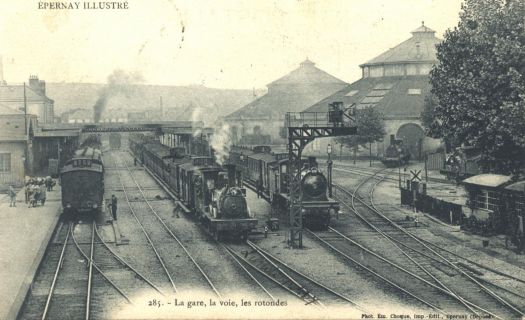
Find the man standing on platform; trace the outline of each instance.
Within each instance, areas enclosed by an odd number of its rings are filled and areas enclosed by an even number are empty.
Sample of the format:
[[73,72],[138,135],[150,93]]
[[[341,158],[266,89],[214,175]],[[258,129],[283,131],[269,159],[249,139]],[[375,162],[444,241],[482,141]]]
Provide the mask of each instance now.
[[109,205],[111,208],[111,210],[114,222],[115,221],[117,221],[117,201],[118,201],[115,195],[113,194],[111,198],[111,203]]
[[16,207],[16,193],[12,185],[11,185],[8,192],[10,199],[10,207]]

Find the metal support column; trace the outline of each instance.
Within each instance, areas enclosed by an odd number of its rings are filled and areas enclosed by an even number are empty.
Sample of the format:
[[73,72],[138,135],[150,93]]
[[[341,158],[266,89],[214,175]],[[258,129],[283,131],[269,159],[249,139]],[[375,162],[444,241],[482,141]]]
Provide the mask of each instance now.
[[289,211],[290,230],[289,239],[289,245],[293,248],[302,248],[302,241],[303,219],[301,172],[302,168],[301,155],[304,148],[308,143],[314,140],[318,137],[328,137],[349,135],[356,134],[357,128],[355,127],[353,118],[347,112],[352,109],[352,105],[344,111],[342,102],[335,102],[330,105],[330,111],[327,113],[287,113],[285,119],[288,130],[288,170],[290,196]]

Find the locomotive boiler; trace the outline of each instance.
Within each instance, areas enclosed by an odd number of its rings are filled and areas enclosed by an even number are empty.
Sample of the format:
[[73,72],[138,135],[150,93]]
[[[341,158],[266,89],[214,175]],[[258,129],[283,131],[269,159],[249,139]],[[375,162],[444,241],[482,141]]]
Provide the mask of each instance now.
[[239,178],[236,174],[238,170],[233,166],[219,166],[212,157],[204,156],[192,156],[184,153],[184,148],[170,148],[143,136],[130,136],[130,148],[134,156],[140,160],[152,175],[156,176],[178,199],[180,204],[178,208],[188,214],[193,215],[216,240],[227,238],[242,239],[247,240],[249,232],[256,227],[258,221],[250,212],[246,199],[246,190],[239,185]]
[[[289,192],[288,155],[284,153],[273,153],[269,146],[257,146],[252,149],[237,147],[231,147],[229,161],[237,166],[242,173],[243,183],[255,190],[259,184],[261,195],[272,204],[273,209],[278,212],[287,212],[290,206]],[[301,181],[303,216],[303,224],[309,228],[327,230],[331,218],[339,211],[340,207],[338,202],[327,196],[328,182],[325,176],[319,169],[315,157],[310,157],[301,161]]]
[[395,139],[393,134],[390,137],[390,145],[386,148],[384,156],[381,160],[384,165],[388,168],[398,167],[399,166],[408,165],[410,158],[410,153],[407,147],[403,145],[403,141],[400,139]]

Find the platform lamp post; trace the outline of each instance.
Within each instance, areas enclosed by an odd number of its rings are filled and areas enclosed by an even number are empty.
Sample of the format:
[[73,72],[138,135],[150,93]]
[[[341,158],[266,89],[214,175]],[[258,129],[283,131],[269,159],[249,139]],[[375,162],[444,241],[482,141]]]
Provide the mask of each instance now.
[[328,185],[329,197],[332,198],[332,166],[333,164],[331,158],[332,148],[331,144],[329,144],[327,145],[328,163],[327,161],[328,169]]

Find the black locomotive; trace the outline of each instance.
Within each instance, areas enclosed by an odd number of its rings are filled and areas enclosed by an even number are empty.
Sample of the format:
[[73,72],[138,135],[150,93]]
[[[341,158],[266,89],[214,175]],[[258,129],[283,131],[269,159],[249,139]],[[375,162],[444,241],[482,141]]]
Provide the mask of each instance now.
[[[241,147],[234,147],[230,150],[229,161],[237,166],[242,173],[244,183],[255,190],[259,188],[263,196],[271,203],[273,208],[280,212],[288,212],[290,203],[289,192],[288,159],[288,155],[284,153],[272,153],[269,146],[257,146],[252,149]],[[327,230],[331,216],[335,215],[340,209],[339,203],[327,196],[328,184],[327,180],[323,173],[318,169],[318,165],[314,156],[303,160],[301,166],[301,177],[303,216],[303,225],[312,229]]]
[[100,137],[93,135],[88,138],[74,154],[72,158],[66,162],[60,172],[60,176],[62,195],[62,204],[65,215],[72,216],[83,214],[90,216],[94,216],[101,211],[104,192],[104,167],[100,149]]
[[214,236],[216,240],[227,237],[247,239],[249,231],[256,227],[257,221],[251,213],[246,201],[246,191],[240,184],[240,180],[236,173],[235,167],[225,166],[219,166],[212,157],[198,156],[192,156],[185,154],[183,148],[170,148],[147,136],[138,134],[130,136],[129,143],[130,149],[135,157],[141,161],[145,167],[149,169],[151,173],[163,182],[167,188],[179,198],[179,209],[194,216],[203,223],[207,231]]
[[458,182],[469,177],[480,174],[483,172],[481,165],[481,152],[475,148],[469,147],[458,147],[450,154],[446,155],[443,167],[440,171],[441,174],[445,175],[448,180],[455,180]]
[[403,145],[403,140],[394,138],[394,135],[390,135],[390,145],[386,148],[385,153],[381,160],[384,165],[388,168],[399,167],[399,166],[408,165],[410,158],[410,153],[407,147]]

